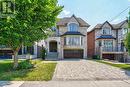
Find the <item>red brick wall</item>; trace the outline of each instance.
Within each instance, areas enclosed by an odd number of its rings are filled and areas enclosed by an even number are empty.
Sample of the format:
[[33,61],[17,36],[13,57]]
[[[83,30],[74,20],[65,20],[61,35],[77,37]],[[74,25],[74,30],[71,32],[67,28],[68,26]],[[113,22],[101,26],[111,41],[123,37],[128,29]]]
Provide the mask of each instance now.
[[94,30],[92,31],[87,33],[87,54],[89,58],[93,58],[92,57],[95,53],[95,31]]

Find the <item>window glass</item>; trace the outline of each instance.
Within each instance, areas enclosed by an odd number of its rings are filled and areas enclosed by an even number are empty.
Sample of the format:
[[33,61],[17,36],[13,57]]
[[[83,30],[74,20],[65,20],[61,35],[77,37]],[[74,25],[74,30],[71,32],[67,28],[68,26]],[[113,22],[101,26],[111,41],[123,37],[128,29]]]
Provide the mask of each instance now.
[[104,47],[109,47],[107,48],[111,47],[109,48],[113,47],[113,41],[111,40],[104,40]]
[[69,24],[68,31],[78,31],[78,25],[74,23],[70,23],[72,24]]
[[78,46],[83,44],[82,40],[83,42],[83,38],[81,37],[67,37],[63,39],[66,41],[64,41],[64,45],[73,46]]
[[103,34],[110,34],[110,29],[108,28],[104,28],[103,30]]
[[128,32],[128,28],[124,28],[123,30],[123,34],[127,34]]

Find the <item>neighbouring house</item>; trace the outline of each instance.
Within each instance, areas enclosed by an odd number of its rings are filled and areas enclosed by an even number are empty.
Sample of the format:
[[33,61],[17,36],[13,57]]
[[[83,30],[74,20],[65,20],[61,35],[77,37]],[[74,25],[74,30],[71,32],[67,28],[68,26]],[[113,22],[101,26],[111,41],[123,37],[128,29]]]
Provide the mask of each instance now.
[[88,56],[91,57],[95,55],[100,55],[101,52],[102,54],[102,58],[105,59],[117,60],[122,61],[124,60],[124,55],[126,51],[126,49],[124,45],[124,41],[125,37],[128,32],[128,21],[126,20],[124,21],[123,21],[117,24],[110,24],[107,20],[106,22],[102,24],[98,24],[87,34],[89,38],[88,39]]
[[90,25],[83,20],[84,19],[79,18],[74,15],[70,17],[61,18],[57,23],[57,24],[56,28],[51,29],[53,30],[53,34],[48,38],[45,41],[46,46],[47,54],[46,60],[60,60],[70,58],[82,58],[86,59],[87,57],[87,37],[86,32],[87,34],[87,29],[88,29]]
[[[43,40],[39,42],[37,42],[32,46],[22,46],[20,50],[19,49],[18,58],[22,59],[35,58],[41,57],[41,50],[43,45],[44,47],[45,42],[44,44],[44,40]],[[11,59],[13,56],[13,51],[11,50],[12,49],[3,45],[1,45],[0,48],[0,59]]]

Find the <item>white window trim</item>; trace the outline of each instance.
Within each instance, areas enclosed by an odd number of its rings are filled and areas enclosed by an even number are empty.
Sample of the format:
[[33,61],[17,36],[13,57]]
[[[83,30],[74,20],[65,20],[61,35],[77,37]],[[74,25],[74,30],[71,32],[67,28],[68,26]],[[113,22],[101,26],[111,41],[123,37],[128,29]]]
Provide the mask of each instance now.
[[[67,36],[66,39],[66,46],[82,46],[83,44],[82,43],[84,42],[84,39],[82,39],[82,36]],[[73,37],[79,37],[79,41],[80,41],[79,45],[70,45],[69,43],[69,39]],[[83,42],[81,42],[82,40]]]
[[67,31],[71,31],[69,30],[69,26],[70,24],[74,24],[78,25],[78,30],[79,28],[79,23],[73,22],[69,22],[67,25]]
[[[102,34],[105,35],[112,35],[112,29],[108,27],[103,27],[102,30]],[[103,30],[106,29],[110,29],[110,34],[103,34]]]

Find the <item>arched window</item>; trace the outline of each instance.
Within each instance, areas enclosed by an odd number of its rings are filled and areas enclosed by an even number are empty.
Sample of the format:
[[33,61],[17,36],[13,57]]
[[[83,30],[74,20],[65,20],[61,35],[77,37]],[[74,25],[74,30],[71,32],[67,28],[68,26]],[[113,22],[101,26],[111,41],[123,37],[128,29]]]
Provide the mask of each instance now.
[[74,23],[70,23],[72,24],[69,24],[68,29],[68,31],[78,31],[78,25]]
[[108,35],[112,34],[111,33],[110,28],[103,28],[103,34]]

